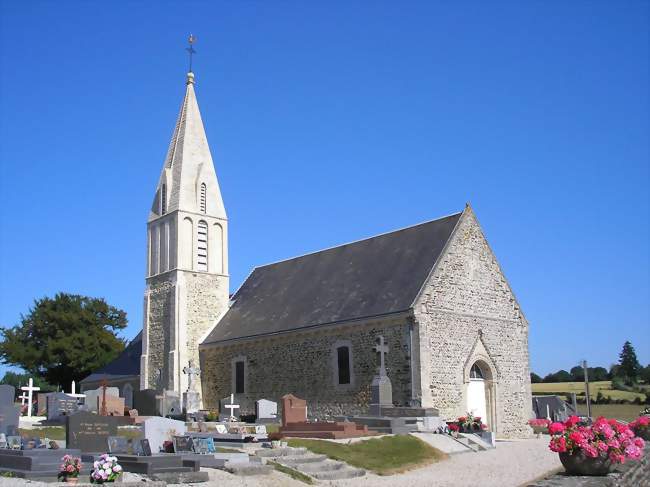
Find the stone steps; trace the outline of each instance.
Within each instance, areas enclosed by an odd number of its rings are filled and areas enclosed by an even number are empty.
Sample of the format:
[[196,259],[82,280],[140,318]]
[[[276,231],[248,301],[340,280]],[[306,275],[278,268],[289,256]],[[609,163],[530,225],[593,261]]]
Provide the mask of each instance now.
[[352,467],[343,462],[328,459],[326,455],[310,453],[306,448],[283,448],[279,449],[260,449],[255,454],[265,460],[273,461],[319,480],[333,480],[353,478],[365,475],[365,470]]

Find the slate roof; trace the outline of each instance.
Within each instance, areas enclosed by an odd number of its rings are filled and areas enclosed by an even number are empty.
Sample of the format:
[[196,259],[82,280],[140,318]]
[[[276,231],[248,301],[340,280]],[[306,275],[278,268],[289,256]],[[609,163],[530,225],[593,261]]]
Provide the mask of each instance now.
[[120,355],[114,360],[82,380],[81,383],[102,380],[104,379],[108,380],[120,377],[140,375],[140,358],[142,351],[142,332],[140,332],[126,347]]
[[394,313],[410,309],[421,288],[451,235],[462,213],[457,213],[446,217],[366,239],[283,261],[255,268],[232,299],[232,305],[202,344],[222,342],[240,338],[266,335],[320,325]]

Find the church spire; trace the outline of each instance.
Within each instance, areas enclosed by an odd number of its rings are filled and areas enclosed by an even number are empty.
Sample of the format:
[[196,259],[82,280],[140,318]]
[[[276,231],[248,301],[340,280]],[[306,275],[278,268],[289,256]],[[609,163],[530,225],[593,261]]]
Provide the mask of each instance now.
[[227,218],[207,139],[195,93],[195,77],[193,72],[188,72],[186,78],[186,90],[163,168],[149,219],[150,221],[168,213],[178,210],[200,213],[206,213],[218,218]]

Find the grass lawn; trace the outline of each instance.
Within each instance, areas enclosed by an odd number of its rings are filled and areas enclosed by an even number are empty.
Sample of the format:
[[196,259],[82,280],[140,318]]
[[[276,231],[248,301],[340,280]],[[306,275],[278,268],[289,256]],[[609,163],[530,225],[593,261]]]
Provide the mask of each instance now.
[[[608,418],[613,418],[629,422],[638,418],[640,411],[646,406],[638,405],[618,404],[604,405],[592,404],[592,417],[604,416]],[[578,412],[586,415],[587,410],[586,405],[580,404],[578,406]]]
[[28,437],[49,438],[51,440],[65,440],[65,427],[54,426],[52,427],[48,427],[29,429],[20,428],[19,433],[21,436]]
[[[560,383],[538,383],[532,384],[532,390],[533,394],[550,394],[563,395],[568,398],[569,393],[584,394],[585,390],[584,386],[584,382],[562,382]],[[599,381],[597,382],[590,382],[590,396],[593,400],[599,391],[606,397],[610,397],[613,399],[621,399],[634,400],[637,396],[644,401],[645,395],[634,392],[615,390],[611,388],[611,381]]]
[[398,435],[367,440],[349,444],[345,444],[322,440],[312,440],[291,438],[286,439],[291,447],[305,447],[316,454],[323,454],[333,459],[343,461],[353,466],[371,471],[379,475],[390,475],[422,466],[447,458],[445,454],[415,437],[408,435]]

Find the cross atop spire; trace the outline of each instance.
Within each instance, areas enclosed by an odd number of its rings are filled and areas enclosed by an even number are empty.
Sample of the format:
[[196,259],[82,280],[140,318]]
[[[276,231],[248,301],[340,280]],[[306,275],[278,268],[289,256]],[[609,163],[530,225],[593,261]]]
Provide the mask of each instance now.
[[[188,40],[188,47],[185,49],[188,51],[189,55],[189,73],[192,73],[192,64],[193,56],[196,52],[193,47],[193,45],[196,41],[196,37],[191,34],[190,33]],[[188,84],[189,82],[189,74],[188,76]]]

